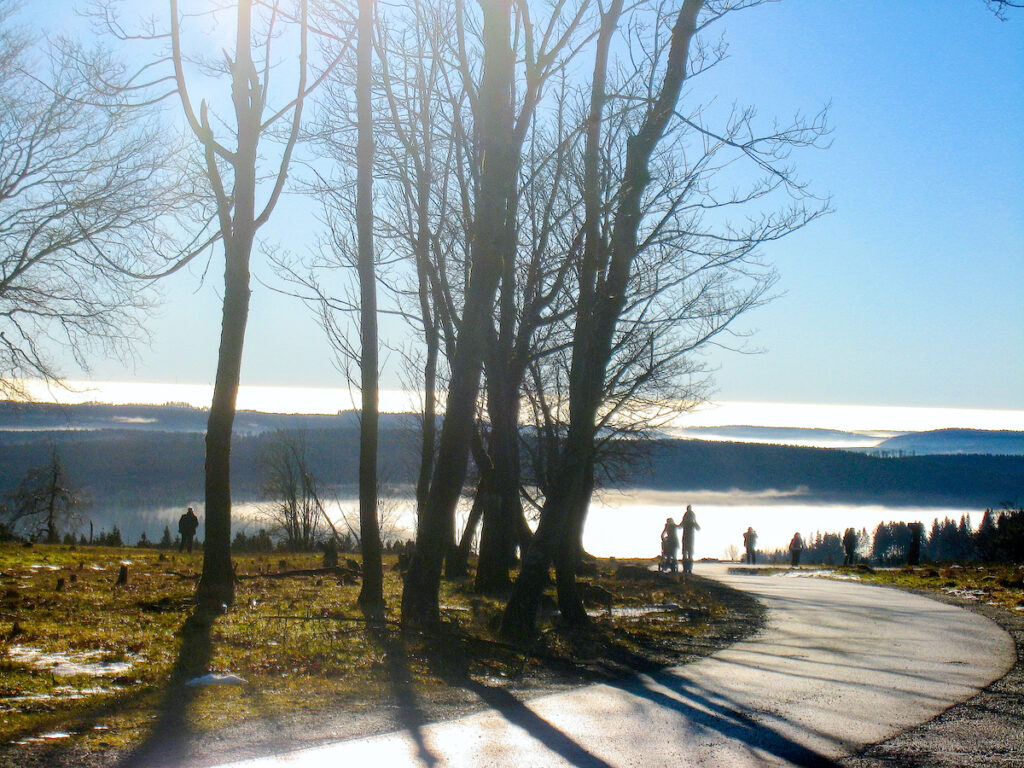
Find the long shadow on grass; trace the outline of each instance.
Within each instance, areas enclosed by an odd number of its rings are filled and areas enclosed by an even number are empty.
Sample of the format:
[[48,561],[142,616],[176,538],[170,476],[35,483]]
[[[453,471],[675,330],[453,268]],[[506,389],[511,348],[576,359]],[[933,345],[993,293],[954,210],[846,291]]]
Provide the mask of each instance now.
[[367,625],[370,636],[385,651],[385,663],[389,679],[398,709],[399,720],[416,745],[417,756],[423,765],[434,766],[439,762],[427,744],[421,728],[428,721],[421,709],[415,692],[412,687],[408,659],[401,634],[389,633],[385,624],[371,620]]
[[188,720],[188,710],[199,689],[188,687],[185,683],[205,672],[212,656],[211,628],[216,617],[212,614],[198,609],[186,619],[179,632],[181,639],[178,656],[158,707],[158,715],[152,730],[143,742],[117,764],[119,768],[139,768],[150,765],[181,762],[187,757],[193,733]]

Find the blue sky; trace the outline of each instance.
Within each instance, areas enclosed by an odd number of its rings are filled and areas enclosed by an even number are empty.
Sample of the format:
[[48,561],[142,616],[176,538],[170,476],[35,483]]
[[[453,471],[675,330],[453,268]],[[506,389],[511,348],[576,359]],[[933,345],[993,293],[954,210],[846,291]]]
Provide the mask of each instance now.
[[[1024,140],[1024,11],[1000,23],[979,0],[891,1],[785,0],[737,14],[721,26],[731,54],[703,87],[714,89],[721,104],[755,104],[765,119],[831,107],[832,144],[828,150],[803,152],[795,159],[801,176],[818,192],[831,195],[833,213],[764,252],[780,271],[779,299],[744,318],[743,330],[757,331],[749,342],[764,351],[753,356],[712,350],[706,360],[716,371],[716,399],[784,402],[1024,409]],[[167,301],[151,324],[153,346],[139,349],[135,366],[97,359],[90,374],[94,379],[206,383],[213,380],[219,322],[218,260],[201,287],[197,270],[177,276],[163,286]],[[339,386],[343,383],[331,364],[322,333],[302,306],[255,284],[243,375],[244,385]],[[266,236],[301,253],[302,237],[278,221]],[[63,368],[72,379],[85,377],[67,360]],[[388,369],[384,384],[399,387],[398,375]],[[408,333],[398,326],[384,326],[397,339]],[[52,9],[72,5],[50,1]]]

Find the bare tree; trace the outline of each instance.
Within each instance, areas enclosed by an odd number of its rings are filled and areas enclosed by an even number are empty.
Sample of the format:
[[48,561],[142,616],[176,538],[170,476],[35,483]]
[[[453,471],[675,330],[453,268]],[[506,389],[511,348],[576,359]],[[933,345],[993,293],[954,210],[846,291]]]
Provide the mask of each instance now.
[[75,526],[77,512],[86,504],[83,496],[69,482],[57,449],[53,447],[48,464],[29,469],[15,490],[10,494],[5,523],[8,529],[15,532],[20,531],[30,538],[41,538],[48,543],[58,543],[61,531],[68,532],[68,526]]
[[301,433],[279,431],[272,436],[261,457],[264,474],[263,495],[270,502],[261,512],[270,525],[270,532],[282,539],[286,547],[293,551],[310,551],[318,545],[327,520],[321,499],[320,484],[309,464],[305,442]]
[[360,0],[358,8],[356,93],[358,136],[356,155],[357,194],[356,199],[356,217],[359,285],[360,289],[360,358],[361,388],[359,483],[360,532],[363,577],[359,600],[362,610],[369,616],[380,618],[384,615],[382,548],[377,513],[378,391],[379,387],[376,283],[377,279],[373,237],[374,224],[373,201],[374,146],[372,104],[372,66],[375,2],[371,0]]
[[[540,90],[549,74],[562,69],[575,52],[577,32],[589,3],[554,3],[547,19],[535,23],[530,4],[493,0],[481,0],[480,55],[480,83],[477,87],[470,76],[475,66],[460,38],[458,58],[473,117],[475,145],[474,161],[479,167],[473,202],[472,236],[469,247],[469,274],[450,366],[451,374],[444,420],[427,503],[419,520],[416,551],[403,594],[403,621],[410,625],[431,625],[438,620],[438,592],[442,562],[451,547],[454,534],[454,512],[466,474],[481,373],[496,292],[505,272],[510,251],[508,218],[515,215],[518,170],[524,138],[534,118]],[[518,51],[522,50],[522,67],[529,72],[520,110],[516,108]],[[460,35],[468,29],[461,3],[457,3]]]
[[140,277],[163,268],[181,252],[173,238],[190,201],[189,186],[176,167],[173,144],[161,139],[147,112],[132,109],[124,98],[100,106],[93,100],[93,79],[78,65],[87,58],[91,74],[110,75],[117,66],[101,52],[81,50],[66,40],[51,46],[37,45],[10,25],[15,3],[0,0],[0,396],[25,397],[24,379],[35,378],[60,385],[62,374],[51,361],[55,349],[64,348],[85,369],[93,352],[129,355],[132,342],[143,336],[142,320],[150,303]]
[[[221,329],[217,368],[206,436],[206,527],[203,570],[196,597],[202,605],[217,606],[233,603],[234,583],[230,552],[231,508],[230,477],[231,440],[250,297],[250,263],[257,233],[269,220],[282,195],[303,120],[303,110],[307,97],[324,79],[336,61],[328,63],[317,77],[311,77],[307,0],[291,4],[276,0],[264,3],[245,0],[230,3],[193,6],[183,13],[177,0],[169,0],[167,26],[161,30],[154,20],[142,34],[129,34],[121,24],[114,2],[103,0],[96,11],[110,34],[126,43],[138,42],[165,47],[152,61],[108,86],[109,92],[135,94],[137,102],[149,103],[172,97],[178,101],[188,131],[201,157],[201,178],[216,217],[216,231],[223,244],[225,256]],[[185,43],[186,25],[211,15],[234,32],[234,53],[223,52],[221,60],[191,54]],[[201,99],[197,110],[192,93],[199,77],[203,94],[214,94],[226,82],[227,94]],[[282,61],[294,61],[294,69],[282,78]]]
[[472,267],[451,367],[447,405],[427,501],[418,521],[417,546],[403,591],[402,622],[408,626],[433,626],[439,619],[438,595],[443,561],[454,537],[454,511],[465,477],[488,321],[500,273],[500,261],[503,250],[504,216],[515,159],[511,152],[512,111],[511,96],[515,61],[511,41],[512,0],[481,0],[482,22],[482,80],[475,95],[474,114],[479,124],[480,156],[487,159],[482,169],[474,219],[474,236],[470,256]]
[[[805,206],[806,193],[785,162],[792,147],[812,145],[825,131],[822,121],[802,122],[757,138],[750,111],[735,114],[724,131],[716,132],[704,125],[699,108],[688,116],[677,107],[684,80],[716,62],[721,52],[699,44],[691,49],[698,32],[726,12],[752,3],[704,3],[700,0],[685,0],[682,5],[661,2],[640,9],[652,23],[624,25],[633,66],[620,68],[618,91],[606,87],[605,41],[616,23],[617,4],[608,7],[597,43],[583,158],[584,244],[578,272],[578,302],[573,312],[571,352],[563,391],[568,397],[565,431],[553,430],[559,441],[546,453],[553,468],[538,527],[503,619],[502,634],[521,642],[532,637],[537,603],[550,565],[554,560],[562,619],[583,626],[588,621],[575,590],[576,560],[590,496],[594,488],[596,452],[628,407],[638,415],[665,397],[657,385],[682,380],[699,370],[688,361],[689,354],[727,331],[736,317],[762,302],[773,279],[772,271],[758,265],[756,247],[801,227],[821,213],[825,206]],[[737,159],[751,161],[757,173],[748,193],[720,195],[709,180]],[[749,217],[745,228],[732,227],[725,216],[709,213],[766,201],[777,190],[798,201],[781,212]],[[546,420],[557,425],[563,416],[542,405]],[[686,144],[687,132],[697,140]]]

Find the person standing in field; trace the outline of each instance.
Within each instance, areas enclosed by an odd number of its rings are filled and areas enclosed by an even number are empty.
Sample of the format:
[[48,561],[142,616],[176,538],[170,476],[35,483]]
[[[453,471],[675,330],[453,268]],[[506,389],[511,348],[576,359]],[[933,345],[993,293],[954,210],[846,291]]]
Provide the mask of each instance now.
[[745,551],[745,557],[744,562],[751,565],[756,563],[756,553],[755,549],[757,537],[756,533],[752,527],[748,527],[747,531],[743,535],[743,540]]
[[804,548],[804,542],[799,532],[796,532],[790,543],[789,548],[791,555],[791,563],[792,567],[798,567],[801,553]]
[[178,525],[178,530],[180,535],[179,552],[185,551],[192,552],[194,537],[199,524],[198,517],[196,516],[192,507],[188,507],[187,512],[180,517]]
[[687,505],[686,511],[683,516],[680,525],[683,529],[682,540],[683,559],[684,573],[692,573],[693,561],[694,539],[695,533],[700,527],[691,506]]

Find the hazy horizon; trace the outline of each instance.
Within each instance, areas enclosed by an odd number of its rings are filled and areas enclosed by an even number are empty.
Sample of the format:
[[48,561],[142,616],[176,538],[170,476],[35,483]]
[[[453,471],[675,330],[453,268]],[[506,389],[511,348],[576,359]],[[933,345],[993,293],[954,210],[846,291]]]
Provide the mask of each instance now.
[[[961,428],[995,430],[1024,430],[1024,410],[881,405],[731,401],[710,402],[691,411],[681,411],[669,426],[676,429],[737,426],[832,430],[860,433],[873,438],[873,433],[911,432],[947,428]],[[70,405],[95,402],[117,405],[184,403],[201,408],[209,407],[213,385],[151,382],[132,382],[70,381],[68,390],[48,388],[40,382],[30,383],[29,392],[36,401]],[[239,388],[237,409],[280,414],[329,414],[358,409],[358,395],[346,388],[319,387],[244,386]],[[395,389],[382,389],[380,397],[381,411],[391,413],[420,411],[419,393]]]

